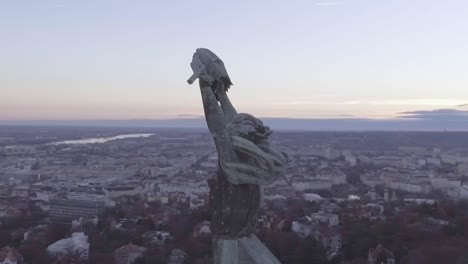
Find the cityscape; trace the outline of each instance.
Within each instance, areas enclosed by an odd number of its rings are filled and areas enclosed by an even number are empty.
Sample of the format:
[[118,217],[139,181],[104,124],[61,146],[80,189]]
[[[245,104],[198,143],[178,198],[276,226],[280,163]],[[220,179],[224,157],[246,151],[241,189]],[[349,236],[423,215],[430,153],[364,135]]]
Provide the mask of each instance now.
[[[203,130],[136,128],[8,127],[0,129],[1,229],[1,263],[181,263],[210,263],[212,256],[209,202],[210,179],[217,173],[218,157],[210,134]],[[276,131],[271,139],[287,157],[287,168],[283,178],[264,188],[261,209],[255,233],[282,263],[464,263],[467,259],[466,251],[468,230],[468,187],[468,133],[458,132],[292,132]]]
[[79,0],[0,0],[0,264],[468,264],[468,67],[468,1],[412,0],[373,1],[369,0],[241,0],[171,1]]

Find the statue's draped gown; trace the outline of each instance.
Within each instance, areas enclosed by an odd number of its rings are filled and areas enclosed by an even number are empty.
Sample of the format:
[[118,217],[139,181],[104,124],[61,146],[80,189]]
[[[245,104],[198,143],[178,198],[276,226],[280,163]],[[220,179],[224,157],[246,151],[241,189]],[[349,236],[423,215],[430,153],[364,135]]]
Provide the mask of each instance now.
[[259,185],[251,184],[238,184],[236,185],[229,183],[222,169],[218,169],[217,177],[209,181],[210,189],[210,196],[209,203],[212,214],[212,225],[213,233],[219,236],[233,237],[231,238],[246,236],[252,234],[255,228],[258,213],[260,206],[260,201],[261,197]]

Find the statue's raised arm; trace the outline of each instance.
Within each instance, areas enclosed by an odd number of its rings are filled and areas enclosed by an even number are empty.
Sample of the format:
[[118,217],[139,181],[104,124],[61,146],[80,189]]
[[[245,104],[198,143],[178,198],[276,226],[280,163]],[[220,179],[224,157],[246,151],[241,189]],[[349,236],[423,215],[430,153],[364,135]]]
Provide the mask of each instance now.
[[230,183],[235,184],[266,184],[270,183],[282,175],[285,160],[284,155],[269,144],[268,137],[272,132],[268,126],[264,126],[262,121],[249,114],[238,114],[227,96],[227,91],[232,83],[222,60],[209,50],[200,48],[194,53],[191,64],[193,75],[187,80],[190,85],[198,78],[200,86],[207,124],[216,144],[221,167]]
[[[209,129],[214,138],[220,160],[224,161],[233,162],[237,160],[227,129],[227,124],[237,113],[228,98],[226,92],[232,84],[223,63],[214,53],[207,49],[198,48],[194,54],[190,65],[193,71],[193,75],[186,81],[191,85],[198,77],[202,98],[206,121]],[[218,92],[222,100],[221,108],[218,102],[219,97]]]

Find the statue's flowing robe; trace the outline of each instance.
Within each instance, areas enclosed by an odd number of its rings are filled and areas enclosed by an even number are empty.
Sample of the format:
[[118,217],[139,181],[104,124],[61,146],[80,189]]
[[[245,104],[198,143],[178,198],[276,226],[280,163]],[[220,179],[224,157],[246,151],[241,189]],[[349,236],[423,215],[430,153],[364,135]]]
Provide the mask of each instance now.
[[261,185],[270,183],[283,174],[283,169],[285,161],[284,155],[280,152],[271,147],[267,141],[256,145],[244,139],[234,136],[232,139],[234,148],[238,154],[239,162],[226,162],[220,159],[217,177],[209,182],[210,186],[210,208],[212,212],[212,225],[213,233],[218,236],[224,236],[232,238],[247,236],[253,233],[257,222],[261,199]]
[[250,235],[254,231],[257,219],[257,215],[260,207],[261,194],[259,185],[251,184],[231,184],[227,179],[223,170],[219,169],[216,178],[209,181],[210,189],[210,197],[209,202],[212,213],[212,232],[218,236],[225,236],[231,238],[240,237]]

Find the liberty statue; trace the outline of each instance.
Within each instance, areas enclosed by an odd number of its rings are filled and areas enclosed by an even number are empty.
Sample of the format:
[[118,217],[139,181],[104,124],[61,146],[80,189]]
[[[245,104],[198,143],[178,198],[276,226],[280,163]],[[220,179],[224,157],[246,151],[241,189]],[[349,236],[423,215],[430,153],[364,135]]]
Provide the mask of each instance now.
[[286,160],[284,155],[270,144],[269,137],[272,132],[262,121],[249,114],[243,113],[238,113],[230,101],[227,92],[232,83],[222,60],[209,50],[200,48],[194,53],[191,64],[193,74],[188,81],[190,85],[198,78],[203,103],[206,121],[215,143],[218,154],[218,171],[214,180],[210,181],[210,209],[212,217],[212,223],[214,258],[214,264],[257,263],[280,263],[254,234],[262,197],[263,186],[268,185],[283,175]]

